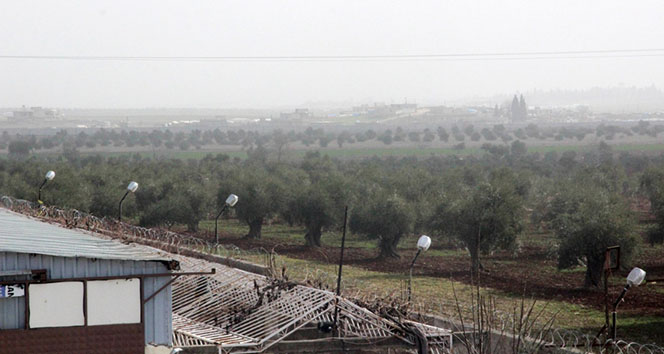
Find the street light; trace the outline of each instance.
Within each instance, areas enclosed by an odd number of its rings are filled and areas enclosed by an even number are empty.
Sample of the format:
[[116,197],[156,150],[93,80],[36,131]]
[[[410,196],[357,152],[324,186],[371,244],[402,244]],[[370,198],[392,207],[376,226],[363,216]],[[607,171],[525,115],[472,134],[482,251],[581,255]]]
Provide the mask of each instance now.
[[49,180],[53,180],[55,176],[55,172],[51,170],[45,174],[45,176],[44,180],[42,183],[39,188],[38,193],[38,204],[42,205],[43,203],[43,201],[41,199],[41,191],[42,189]]
[[411,291],[412,275],[412,271],[417,258],[422,251],[427,251],[431,245],[431,238],[423,234],[418,240],[417,245],[418,249],[416,254],[411,263],[409,272],[408,291],[408,302],[412,301],[411,300],[411,296],[412,290]]
[[646,275],[645,271],[635,266],[630,272],[627,277],[627,282],[624,288],[615,303],[614,303],[612,316],[613,320],[612,329],[612,338],[615,342],[617,333],[616,322],[616,317],[617,309],[618,305],[622,302],[627,292],[632,286],[636,287],[643,283]]
[[215,219],[215,241],[218,245],[219,242],[218,237],[218,220],[219,218],[228,206],[233,207],[238,201],[238,196],[234,194],[230,194],[227,198],[224,205],[221,210],[217,215]]
[[122,204],[125,199],[130,192],[133,193],[138,189],[138,183],[134,181],[132,181],[128,184],[126,192],[122,198],[119,203],[119,208],[118,221],[122,222]]

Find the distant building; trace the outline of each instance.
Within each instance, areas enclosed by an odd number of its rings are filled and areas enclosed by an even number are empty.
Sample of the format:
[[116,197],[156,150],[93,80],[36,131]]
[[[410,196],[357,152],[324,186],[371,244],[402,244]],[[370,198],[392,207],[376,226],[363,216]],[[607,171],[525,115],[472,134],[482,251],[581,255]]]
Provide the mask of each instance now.
[[46,108],[40,107],[34,107],[26,108],[24,105],[21,110],[13,111],[9,121],[41,120],[49,120],[60,119],[61,115],[59,111],[55,109]]
[[281,113],[280,115],[280,119],[285,120],[304,120],[313,117],[313,114],[306,108],[302,108],[298,109],[295,109],[295,111],[287,113]]
[[353,116],[359,115],[364,115],[375,118],[386,117],[403,114],[409,114],[417,112],[417,105],[405,103],[401,104],[393,104],[387,105],[383,103],[374,103],[373,105],[365,104],[360,105],[352,107],[352,111],[348,113],[352,113]]
[[369,109],[369,105],[367,104],[363,104],[359,106],[354,106],[352,107],[352,111],[358,113],[366,113]]
[[200,119],[198,126],[202,128],[215,128],[225,126],[229,124],[229,120],[223,115],[217,115],[213,118],[204,119]]
[[415,113],[417,110],[417,104],[414,104],[405,103],[401,104],[392,104],[390,105],[390,109],[393,114],[406,114]]

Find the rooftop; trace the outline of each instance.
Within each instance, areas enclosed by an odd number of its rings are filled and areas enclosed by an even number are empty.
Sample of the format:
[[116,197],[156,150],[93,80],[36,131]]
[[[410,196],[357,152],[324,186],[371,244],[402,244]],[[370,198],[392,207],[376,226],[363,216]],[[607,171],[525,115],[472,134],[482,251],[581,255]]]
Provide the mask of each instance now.
[[119,241],[106,239],[101,235],[78,229],[70,229],[0,208],[0,252],[7,252],[37,254],[62,257],[77,257],[114,260],[155,261],[170,262],[169,258],[151,250],[147,247],[133,244],[125,244]]

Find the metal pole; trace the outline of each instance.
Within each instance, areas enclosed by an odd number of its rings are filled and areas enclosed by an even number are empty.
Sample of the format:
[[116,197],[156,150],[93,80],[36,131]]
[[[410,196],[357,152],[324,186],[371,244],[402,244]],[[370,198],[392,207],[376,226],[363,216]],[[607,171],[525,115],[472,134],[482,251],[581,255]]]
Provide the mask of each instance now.
[[344,216],[344,220],[342,238],[340,256],[338,276],[337,283],[337,296],[340,296],[341,292],[341,285],[342,273],[343,261],[345,245],[346,230],[347,220],[348,206],[345,207]]
[[[605,321],[604,328],[606,329],[603,334],[605,339],[608,339],[608,335],[607,331],[609,327],[609,308],[610,300],[609,302],[608,284],[610,269],[606,268],[604,271],[604,286],[605,308]],[[615,322],[615,317],[614,320]]]
[[122,204],[125,199],[129,193],[130,192],[128,189],[120,201],[119,204],[118,221],[122,222]]
[[[341,288],[342,272],[345,243],[346,231],[348,210],[348,206],[345,206],[344,217],[343,229],[341,247],[340,255],[338,276],[337,283],[337,289],[336,294],[338,298],[341,293]],[[338,300],[335,300],[334,325],[334,328],[337,328],[338,316],[338,307],[335,305]]]
[[47,183],[48,179],[44,179],[44,180],[40,186],[38,192],[38,204],[43,204],[43,202],[41,200],[41,191],[45,184]]
[[624,288],[619,296],[615,302],[613,306],[613,310],[612,317],[613,321],[612,326],[612,340],[615,342],[617,335],[617,326],[616,322],[617,314],[617,308],[620,303],[623,299],[626,293],[629,290],[630,286],[629,284],[624,287]]
[[421,249],[418,248],[418,250],[416,254],[411,263],[409,271],[408,290],[408,300],[409,304],[411,300],[412,288],[411,290],[412,278],[412,271],[417,258],[421,252]]
[[[608,282],[612,271],[620,269],[620,246],[612,246],[606,248],[605,252],[604,269],[604,289],[605,311],[605,323],[603,328],[599,333],[604,335],[605,340],[608,340],[610,335],[609,331],[611,330],[610,323],[610,318],[609,313],[610,303],[608,289]],[[616,251],[616,262],[615,266],[611,266],[611,257],[612,251]],[[615,315],[613,319],[615,322]]]
[[616,311],[613,311],[612,316],[612,332],[611,337],[613,342],[615,342],[617,335],[616,318],[617,316]]
[[217,215],[215,219],[215,243],[217,244],[219,243],[218,232],[218,220],[226,208],[228,206],[225,203],[221,210]]

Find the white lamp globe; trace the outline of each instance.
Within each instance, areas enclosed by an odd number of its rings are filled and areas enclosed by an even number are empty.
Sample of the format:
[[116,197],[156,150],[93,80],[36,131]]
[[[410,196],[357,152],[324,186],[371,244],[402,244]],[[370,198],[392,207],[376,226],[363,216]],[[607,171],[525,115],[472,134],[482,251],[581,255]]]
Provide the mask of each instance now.
[[232,207],[237,203],[239,199],[237,195],[233,194],[230,194],[226,200],[225,202],[228,206]]
[[55,172],[51,170],[46,173],[45,178],[47,180],[53,180],[55,176]]
[[423,235],[418,239],[417,245],[418,249],[422,251],[427,251],[429,248],[431,244],[431,239],[429,236]]
[[138,189],[138,183],[134,181],[132,181],[128,184],[127,189],[127,190],[133,193]]
[[643,283],[644,279],[645,279],[646,273],[645,271],[637,267],[634,267],[630,272],[627,277],[627,284],[630,286],[638,286]]

